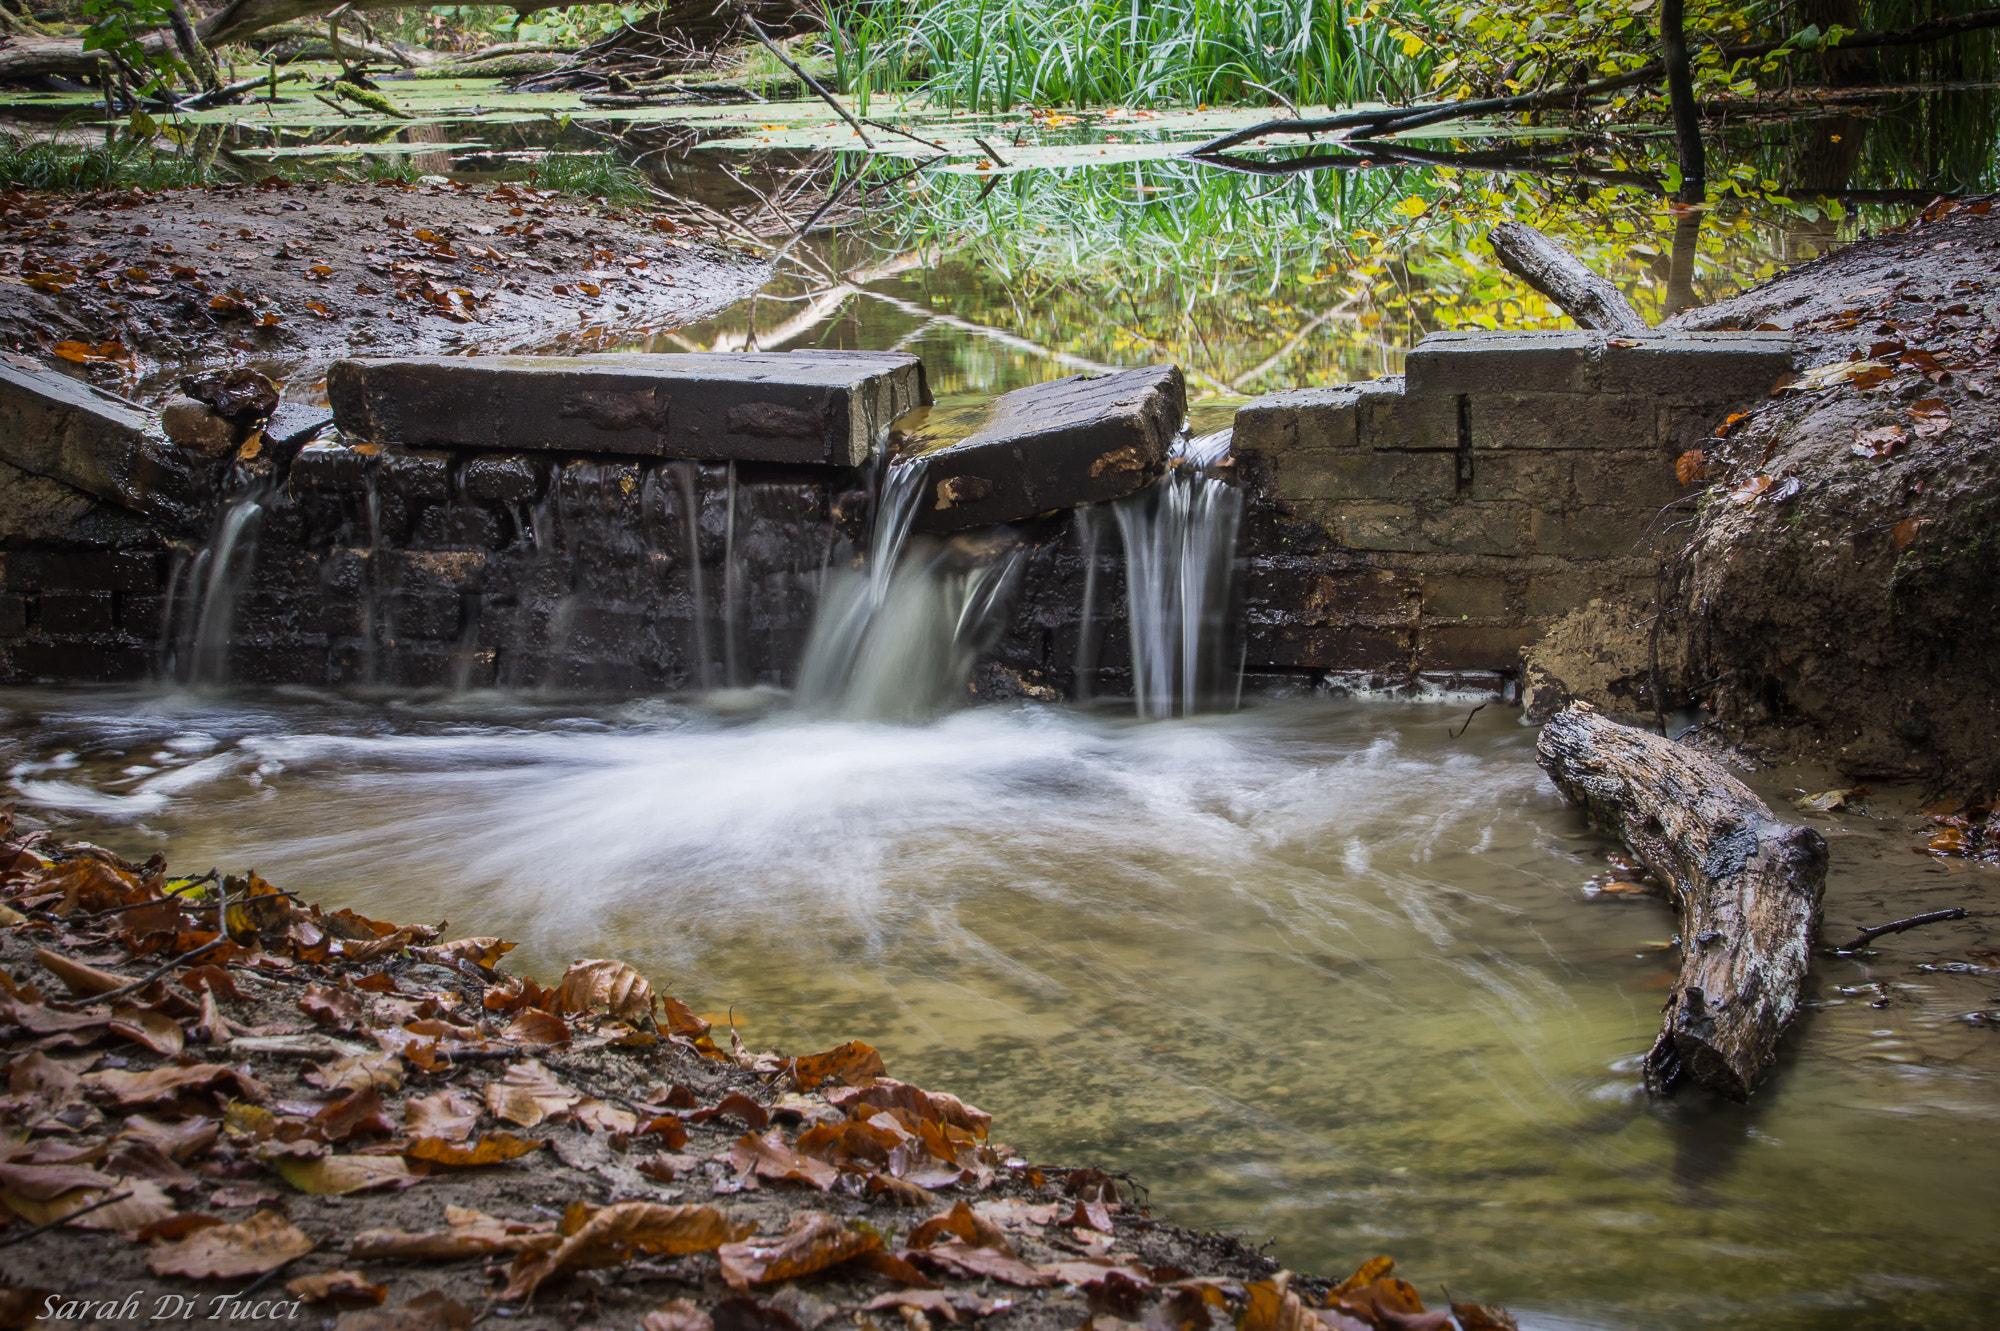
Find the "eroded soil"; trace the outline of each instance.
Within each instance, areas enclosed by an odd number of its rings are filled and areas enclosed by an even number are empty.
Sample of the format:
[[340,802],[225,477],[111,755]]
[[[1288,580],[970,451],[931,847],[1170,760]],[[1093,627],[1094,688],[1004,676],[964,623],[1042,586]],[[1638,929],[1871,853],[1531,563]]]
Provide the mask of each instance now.
[[0,194],[0,346],[78,364],[101,386],[143,399],[157,398],[189,366],[252,363],[304,398],[332,360],[349,355],[588,350],[707,317],[753,291],[767,275],[760,261],[697,239],[664,216],[513,186],[294,184],[276,180],[260,185],[90,195]]

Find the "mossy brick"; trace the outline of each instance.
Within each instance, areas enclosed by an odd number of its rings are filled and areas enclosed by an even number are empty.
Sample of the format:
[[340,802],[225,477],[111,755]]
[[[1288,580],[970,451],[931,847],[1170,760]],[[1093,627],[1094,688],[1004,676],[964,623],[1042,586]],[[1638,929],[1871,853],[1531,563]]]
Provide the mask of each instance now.
[[1652,449],[1657,447],[1655,403],[1634,396],[1593,393],[1557,393],[1524,391],[1473,396],[1468,403],[1469,438],[1472,449]]
[[1774,382],[1793,369],[1797,350],[1790,332],[1718,332],[1658,333],[1631,338],[1606,338],[1600,351],[1596,377],[1599,388],[1607,393],[1647,395],[1695,404],[1745,402],[1768,398]]
[[926,471],[914,521],[919,530],[948,531],[1028,518],[1042,512],[1117,499],[1141,489],[1159,475],[1185,412],[1185,384],[1178,365],[1152,365],[1101,376],[1074,376],[1007,392],[994,401],[981,427],[961,441],[921,457]]
[[1677,478],[1673,456],[1661,450],[1571,451],[1571,491],[1577,504],[1588,506],[1664,507],[1691,492]]
[[350,436],[403,446],[564,452],[858,466],[871,455],[895,418],[931,399],[920,360],[904,353],[812,350],[778,353],[603,354],[574,357],[490,356],[349,359],[331,366],[327,391],[340,430]]
[[1603,336],[1584,332],[1554,331],[1495,332],[1471,331],[1431,334],[1407,354],[1404,364],[1406,395],[1413,400],[1461,395],[1486,396],[1527,392],[1556,393],[1584,392],[1594,387],[1592,377]]
[[1426,551],[1436,548],[1423,530],[1417,510],[1412,505],[1372,501],[1315,500],[1300,502],[1294,506],[1299,516],[1320,525],[1340,547],[1362,551],[1407,552]]
[[1417,668],[1421,671],[1505,671],[1519,668],[1521,652],[1540,637],[1540,628],[1528,623],[1489,625],[1445,623],[1424,625],[1417,632]]
[[84,635],[108,633],[116,629],[115,601],[112,592],[64,592],[44,593],[38,599],[36,622],[41,632],[53,635]]
[[0,579],[9,591],[153,591],[160,586],[160,556],[146,551],[87,551],[27,550],[0,553]]
[[462,465],[462,481],[466,495],[474,500],[514,504],[531,501],[540,493],[542,482],[541,470],[532,459],[524,455],[473,456]]
[[1558,512],[1536,508],[1529,516],[1527,540],[1532,552],[1577,560],[1621,559],[1654,553],[1672,542],[1666,530],[1671,520],[1654,508],[1582,507]]
[[1575,454],[1572,450],[1511,449],[1480,452],[1471,458],[1471,479],[1465,498],[1473,502],[1521,500],[1557,509],[1573,501],[1572,478]]
[[1429,509],[1420,517],[1420,526],[1429,549],[1450,553],[1484,555],[1514,555],[1526,552],[1529,505],[1517,502],[1461,502]]
[[389,490],[411,501],[445,501],[451,496],[451,471],[453,455],[448,451],[389,447],[384,449],[376,461],[380,483]]
[[1359,447],[1383,449],[1396,447],[1400,420],[1405,400],[1405,376],[1395,375],[1356,383],[1351,386],[1357,396],[1357,432]]
[[1424,618],[1465,619],[1487,620],[1507,617],[1511,614],[1509,580],[1503,576],[1447,573],[1426,574],[1421,580],[1421,610]]
[[1450,500],[1455,493],[1457,466],[1455,454],[1434,452],[1297,450],[1270,457],[1267,462],[1275,499],[1294,500],[1380,499],[1412,502],[1422,499]]

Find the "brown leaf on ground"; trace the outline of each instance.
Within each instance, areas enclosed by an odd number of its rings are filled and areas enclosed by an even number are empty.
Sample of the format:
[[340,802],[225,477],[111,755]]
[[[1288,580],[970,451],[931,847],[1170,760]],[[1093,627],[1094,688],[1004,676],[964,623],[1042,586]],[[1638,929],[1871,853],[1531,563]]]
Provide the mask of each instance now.
[[825,1081],[832,1080],[849,1087],[860,1087],[886,1074],[886,1067],[878,1051],[865,1043],[855,1040],[823,1053],[785,1060],[783,1067],[791,1075],[800,1091],[811,1091]]
[[638,1131],[638,1117],[629,1111],[610,1106],[599,1100],[587,1096],[578,1100],[570,1112],[573,1121],[589,1130],[630,1135]]
[[1934,436],[1950,429],[1951,419],[1947,404],[1940,398],[1924,398],[1914,402],[1906,409],[1912,419],[1914,433],[1920,437]]
[[35,953],[37,961],[59,979],[74,997],[85,998],[123,988],[131,982],[125,977],[78,962],[45,948],[36,948]]
[[372,1085],[351,1091],[341,1099],[325,1107],[313,1116],[312,1123],[328,1142],[343,1142],[358,1134],[387,1136],[394,1134],[395,1129],[384,1108],[376,1090]]
[[711,1027],[681,1001],[670,996],[660,995],[661,1009],[670,1038],[676,1039],[692,1047],[703,1057],[720,1061],[729,1061],[729,1056],[717,1047],[710,1034]]
[[219,1136],[220,1125],[213,1119],[192,1118],[176,1123],[163,1123],[138,1114],[126,1118],[119,1139],[130,1138],[154,1145],[170,1158],[183,1163],[199,1157],[211,1148]]
[[866,1253],[883,1250],[882,1238],[873,1232],[851,1229],[832,1216],[815,1210],[797,1213],[785,1235],[775,1242],[730,1242],[717,1251],[723,1278],[736,1289],[798,1277],[825,1269]]
[[233,1279],[262,1274],[312,1250],[316,1244],[288,1221],[271,1211],[259,1211],[241,1223],[208,1227],[183,1240],[155,1245],[146,1255],[147,1266],[158,1275],[205,1279]]
[[495,937],[475,937],[449,941],[435,946],[411,948],[412,953],[423,960],[452,967],[462,962],[490,972],[504,955],[513,950],[518,945]]
[[836,1169],[823,1161],[799,1154],[787,1145],[780,1130],[773,1129],[762,1137],[747,1133],[736,1141],[730,1152],[729,1161],[739,1176],[753,1174],[767,1180],[799,1183],[825,1191],[831,1188],[839,1175]]
[[81,1077],[66,1065],[50,1058],[40,1050],[32,1050],[14,1062],[9,1070],[8,1084],[9,1094],[17,1096],[35,1096],[51,1108],[59,1107],[73,1097],[80,1084]]
[[1042,1287],[1052,1283],[1051,1276],[1011,1255],[996,1248],[975,1247],[955,1241],[922,1250],[912,1250],[909,1256],[926,1265],[940,1267],[954,1274],[972,1278],[989,1278],[1022,1287]]
[[468,1093],[454,1088],[449,1088],[428,1096],[412,1097],[405,1102],[404,1110],[407,1133],[414,1138],[429,1138],[447,1141],[463,1141],[474,1132],[481,1110],[479,1102]]
[[523,1127],[532,1127],[553,1116],[567,1113],[583,1096],[558,1084],[539,1061],[527,1059],[508,1067],[501,1078],[488,1084],[485,1089],[488,1108],[496,1117]]
[[[177,1207],[157,1183],[147,1180],[113,1175],[104,1186],[67,1191],[48,1199],[30,1199],[8,1188],[0,1187],[0,1204],[32,1225],[45,1225],[76,1215],[72,1223],[76,1228],[120,1232],[136,1230],[175,1214]],[[113,1197],[120,1199],[84,1213],[86,1209]]]
[[890,1167],[892,1153],[908,1138],[898,1130],[875,1123],[851,1119],[837,1124],[818,1124],[801,1133],[794,1146],[799,1152],[841,1167],[885,1170]]
[[[1210,1287],[1176,1288],[1144,1318],[1143,1325],[1147,1331],[1207,1331],[1215,1324],[1208,1296],[1212,1294],[1217,1303],[1226,1307],[1219,1292]],[[1333,1328],[1333,1331],[1347,1331],[1347,1328]]]
[[751,1233],[755,1226],[732,1222],[712,1206],[623,1202],[589,1212],[573,1229],[567,1216],[563,1227],[570,1232],[551,1250],[522,1252],[510,1271],[509,1284],[502,1298],[512,1300],[530,1295],[540,1283],[560,1271],[594,1269],[619,1264],[638,1254],[675,1255],[719,1249]]
[[[894,1291],[880,1295],[859,1307],[864,1312],[911,1309],[928,1314],[940,1315],[948,1321],[956,1322],[961,1310],[977,1316],[988,1315],[1003,1306],[1000,1301],[983,1299],[970,1292],[914,1289]],[[1171,1331],[1181,1331],[1177,1326]]]
[[140,1228],[129,1236],[134,1240],[143,1244],[166,1240],[179,1240],[193,1233],[224,1224],[223,1218],[199,1212],[179,1212]]
[[48,1201],[73,1190],[89,1188],[108,1190],[115,1180],[97,1170],[80,1165],[60,1164],[43,1165],[9,1163],[0,1165],[0,1192],[31,1201]]
[[548,1145],[547,1140],[527,1138],[505,1131],[495,1131],[484,1135],[475,1142],[460,1144],[437,1138],[414,1138],[404,1153],[409,1157],[455,1167],[479,1166],[499,1163],[529,1154]]
[[866,1180],[867,1191],[871,1197],[879,1197],[886,1194],[894,1204],[928,1209],[938,1202],[935,1194],[920,1186],[885,1173],[870,1173]]
[[1113,1233],[1114,1227],[1106,1203],[1079,1199],[1072,1213],[1063,1223],[1070,1226],[1094,1230],[1104,1233]]
[[1698,448],[1685,451],[1676,459],[1675,468],[1677,480],[1684,486],[1692,485],[1704,479],[1706,472],[1706,462],[1704,450]]
[[1396,1331],[1430,1331],[1426,1324],[1407,1321],[1390,1321],[1391,1318],[1407,1319],[1425,1315],[1426,1311],[1414,1286],[1400,1279],[1385,1275],[1363,1284],[1343,1289],[1337,1297],[1340,1310],[1359,1316],[1379,1327],[1389,1327]]
[[982,1140],[986,1138],[991,1125],[991,1116],[949,1094],[929,1092],[903,1082],[882,1078],[870,1086],[835,1090],[827,1093],[828,1102],[847,1110],[851,1117],[868,1118],[871,1114],[856,1111],[868,1106],[885,1109],[902,1109],[924,1118],[959,1128]]
[[357,964],[369,964],[409,946],[417,936],[418,930],[406,928],[393,931],[387,936],[365,941],[342,940],[337,944],[341,960]]
[[130,1178],[141,1178],[173,1188],[195,1187],[199,1181],[152,1143],[134,1139],[122,1139],[105,1159],[106,1172]]
[[1518,1331],[1518,1324],[1515,1318],[1506,1310],[1496,1306],[1454,1302],[1450,1306],[1452,1314],[1457,1321],[1460,1331]]
[[387,1299],[387,1286],[371,1284],[362,1272],[347,1270],[337,1270],[300,1277],[287,1283],[286,1289],[301,1301],[340,1310],[379,1306]]
[[296,1001],[299,1009],[321,1027],[346,1032],[356,1031],[362,1026],[365,1014],[364,1001],[359,993],[330,985],[308,984],[303,993]]
[[716,1331],[806,1331],[805,1327],[783,1308],[747,1297],[738,1296],[722,1300],[711,1311],[711,1321]]
[[555,992],[540,986],[531,978],[505,975],[500,982],[488,987],[482,999],[482,1005],[486,1010],[494,1012],[516,1013],[533,1009],[553,1012]]
[[349,1255],[356,1260],[445,1261],[492,1254],[513,1255],[535,1246],[552,1247],[558,1240],[552,1223],[505,1221],[474,1210],[446,1206],[447,1230],[417,1233],[394,1230],[367,1231],[353,1238]]
[[436,1290],[416,1297],[396,1310],[373,1309],[346,1312],[334,1323],[335,1331],[469,1331],[476,1319],[472,1310]]
[[402,1068],[400,1058],[392,1052],[385,1051],[347,1056],[329,1063],[310,1067],[302,1076],[310,1084],[328,1090],[357,1090],[371,1085],[380,1091],[394,1091],[402,1085]]
[[1246,1290],[1246,1303],[1238,1324],[1238,1331],[1309,1331],[1320,1331],[1318,1319],[1306,1309],[1299,1296],[1287,1288],[1291,1273],[1282,1271],[1276,1279],[1251,1283]]
[[244,1100],[259,1104],[269,1098],[267,1088],[246,1073],[223,1064],[193,1064],[185,1066],[166,1066],[145,1071],[108,1070],[89,1074],[80,1079],[83,1089],[100,1093],[119,1106],[138,1106],[174,1100],[185,1090],[231,1089]]
[[688,1137],[687,1127],[677,1115],[664,1115],[648,1121],[635,1135],[656,1135],[661,1138],[661,1143],[668,1151],[676,1151],[686,1144]]
[[1871,459],[1878,459],[1890,456],[1895,449],[1907,441],[1909,432],[1902,426],[1890,424],[1865,429],[1858,432],[1850,450],[1854,455]]
[[191,993],[207,992],[236,1001],[241,1001],[244,997],[225,968],[219,965],[205,964],[190,968],[179,975],[178,982]]
[[753,1131],[761,1131],[770,1125],[769,1110],[741,1092],[731,1092],[715,1105],[687,1115],[687,1123],[705,1123],[722,1116],[735,1117]]
[[685,1298],[677,1298],[646,1314],[642,1325],[643,1331],[714,1331],[710,1317],[691,1301]]
[[400,1188],[412,1186],[422,1180],[422,1175],[414,1172],[403,1158],[391,1156],[371,1156],[347,1154],[302,1159],[288,1155],[276,1155],[266,1162],[296,1191],[319,1196],[339,1196],[386,1187]]
[[1903,550],[1913,543],[1920,529],[1929,520],[1912,516],[1903,518],[1895,524],[1892,530],[1892,540],[1896,550]]
[[964,1201],[960,1199],[948,1213],[931,1217],[912,1229],[906,1241],[906,1246],[913,1249],[928,1247],[955,1237],[970,1246],[994,1248],[1011,1255],[1014,1250],[999,1226],[977,1213]]
[[1364,1287],[1391,1273],[1395,1266],[1394,1259],[1385,1255],[1378,1255],[1363,1263],[1351,1276],[1328,1292],[1327,1298],[1329,1302],[1353,1290]]
[[527,1009],[518,1014],[502,1032],[501,1039],[536,1049],[564,1046],[570,1042],[570,1028],[560,1017],[537,1009]]
[[558,983],[552,1010],[563,1014],[584,1013],[602,1010],[621,1020],[636,1023],[644,1021],[651,1014],[653,999],[650,983],[626,962],[608,959],[589,959],[574,961]]

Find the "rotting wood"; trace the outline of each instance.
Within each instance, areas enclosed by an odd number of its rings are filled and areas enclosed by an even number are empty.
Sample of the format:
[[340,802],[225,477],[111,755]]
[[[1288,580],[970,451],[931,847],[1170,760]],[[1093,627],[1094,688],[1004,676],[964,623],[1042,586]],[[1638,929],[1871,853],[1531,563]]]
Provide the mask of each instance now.
[[1590,270],[1578,257],[1537,229],[1522,222],[1504,222],[1493,228],[1487,237],[1502,265],[1560,308],[1581,327],[1626,334],[1647,332],[1651,328],[1614,283]]
[[1613,832],[1673,895],[1681,918],[1682,966],[1666,1005],[1663,1027],[1644,1063],[1647,1090],[1662,1095],[1686,1078],[1728,1099],[1746,1100],[1774,1063],[1779,1040],[1795,1014],[1819,921],[1827,859],[1826,842],[1810,828],[1785,823],[1715,760],[1656,735],[1612,722],[1579,702],[1546,723],[1537,741],[1538,761],[1560,789],[1598,825]]

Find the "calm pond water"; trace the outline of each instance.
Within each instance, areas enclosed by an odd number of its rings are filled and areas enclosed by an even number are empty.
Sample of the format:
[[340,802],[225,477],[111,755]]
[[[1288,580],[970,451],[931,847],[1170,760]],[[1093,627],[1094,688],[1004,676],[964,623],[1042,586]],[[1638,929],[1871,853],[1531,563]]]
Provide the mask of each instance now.
[[[1586,830],[1533,765],[1532,732],[1491,707],[1451,740],[1464,705],[1303,701],[1150,725],[1052,707],[978,708],[920,727],[818,720],[738,696],[721,709],[661,700],[581,707],[489,697],[426,701],[18,692],[2,695],[11,780],[25,807],[133,855],[166,845],[180,868],[249,867],[328,904],[521,940],[511,962],[548,979],[576,956],[621,955],[718,1020],[731,1011],[750,1043],[803,1051],[866,1037],[899,1075],[960,1092],[997,1115],[1005,1139],[1034,1156],[1130,1170],[1174,1219],[1270,1239],[1289,1266],[1340,1272],[1381,1250],[1423,1287],[1509,1303],[1536,1327],[1981,1327],[2000,1285],[1991,1204],[2000,1175],[2000,1040],[1958,1017],[1992,1000],[1993,974],[1916,974],[1911,959],[1952,959],[1950,936],[1911,935],[1882,950],[1889,1006],[1873,1008],[1869,964],[1824,960],[1782,1072],[1748,1108],[1647,1104],[1636,1070],[1672,971],[1673,916],[1663,902],[1585,899],[1610,843]],[[1904,819],[1852,817],[1831,826],[1830,927],[1895,917],[1991,891],[1993,874],[1953,875],[1910,853]]]

